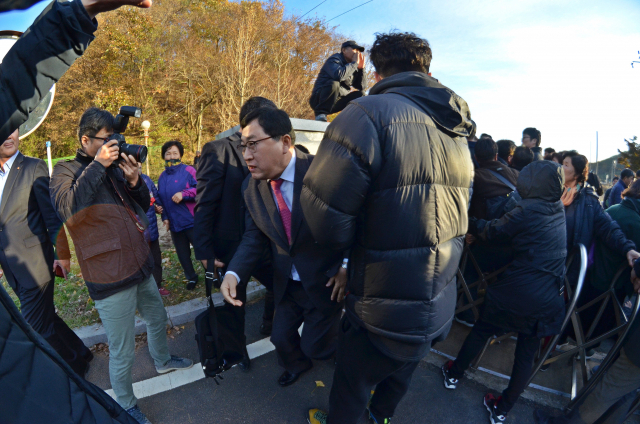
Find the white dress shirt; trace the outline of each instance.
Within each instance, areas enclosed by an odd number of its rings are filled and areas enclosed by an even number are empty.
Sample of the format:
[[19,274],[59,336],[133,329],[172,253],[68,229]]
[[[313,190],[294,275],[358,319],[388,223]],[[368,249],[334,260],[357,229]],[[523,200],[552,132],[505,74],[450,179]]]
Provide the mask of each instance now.
[[1,203],[3,193],[10,171],[17,156],[20,151],[16,151],[16,152],[0,169],[0,201]]
[[[295,149],[292,153],[292,158],[280,177],[283,181],[280,188],[284,200],[291,213],[293,212],[292,205],[294,188],[295,170],[296,156]],[[293,263],[290,273],[290,278],[296,281],[300,281],[300,277]],[[276,206],[279,212],[278,202],[275,193],[271,187],[271,180],[267,180]],[[239,284],[240,281],[239,276],[230,269],[226,272],[234,276],[235,276]]]

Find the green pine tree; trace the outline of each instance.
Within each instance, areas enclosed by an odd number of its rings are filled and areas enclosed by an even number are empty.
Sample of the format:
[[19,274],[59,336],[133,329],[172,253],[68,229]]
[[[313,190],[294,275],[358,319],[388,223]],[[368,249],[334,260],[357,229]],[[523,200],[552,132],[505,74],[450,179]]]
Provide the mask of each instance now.
[[640,169],[640,143],[637,142],[637,136],[635,136],[629,140],[625,139],[628,147],[628,151],[624,152],[617,150],[620,154],[618,162],[622,165],[633,170],[636,170]]

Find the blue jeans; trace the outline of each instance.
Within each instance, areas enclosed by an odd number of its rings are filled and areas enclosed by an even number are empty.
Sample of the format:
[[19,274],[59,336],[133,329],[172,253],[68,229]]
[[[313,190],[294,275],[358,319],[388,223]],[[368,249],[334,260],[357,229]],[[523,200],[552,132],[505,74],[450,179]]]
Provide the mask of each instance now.
[[136,405],[137,401],[133,391],[132,375],[131,371],[135,357],[135,314],[137,309],[147,325],[147,338],[150,353],[157,367],[163,365],[171,359],[168,349],[166,331],[167,315],[154,278],[152,275],[141,283],[101,300],[96,300],[95,304],[107,334],[110,354],[109,365],[110,381],[118,402],[123,409],[128,409]]

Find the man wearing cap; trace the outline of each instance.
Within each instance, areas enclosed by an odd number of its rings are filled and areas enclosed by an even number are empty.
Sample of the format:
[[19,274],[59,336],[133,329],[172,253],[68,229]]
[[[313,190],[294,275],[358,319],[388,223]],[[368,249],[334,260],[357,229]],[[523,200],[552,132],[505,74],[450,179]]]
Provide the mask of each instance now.
[[[342,43],[341,52],[333,55],[325,62],[316,80],[309,102],[315,114],[315,120],[327,122],[327,115],[342,111],[350,101],[364,96],[364,87],[366,83],[364,68],[365,61],[363,55],[364,47],[360,46],[353,39]],[[351,91],[353,87],[357,91]]]

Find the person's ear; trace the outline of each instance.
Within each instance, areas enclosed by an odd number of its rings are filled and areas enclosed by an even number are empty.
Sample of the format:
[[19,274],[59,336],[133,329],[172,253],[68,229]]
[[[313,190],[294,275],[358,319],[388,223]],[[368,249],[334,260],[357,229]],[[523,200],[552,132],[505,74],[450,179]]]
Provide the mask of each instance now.
[[375,71],[374,72],[374,78],[376,82],[376,83],[381,81],[384,78],[382,77]]
[[88,143],[89,143],[89,137],[85,135],[84,134],[81,138],[81,144],[83,148],[86,148]]
[[290,135],[288,134],[286,134],[282,136],[283,152],[284,153],[285,153],[290,150],[290,149],[292,146],[292,140]]

